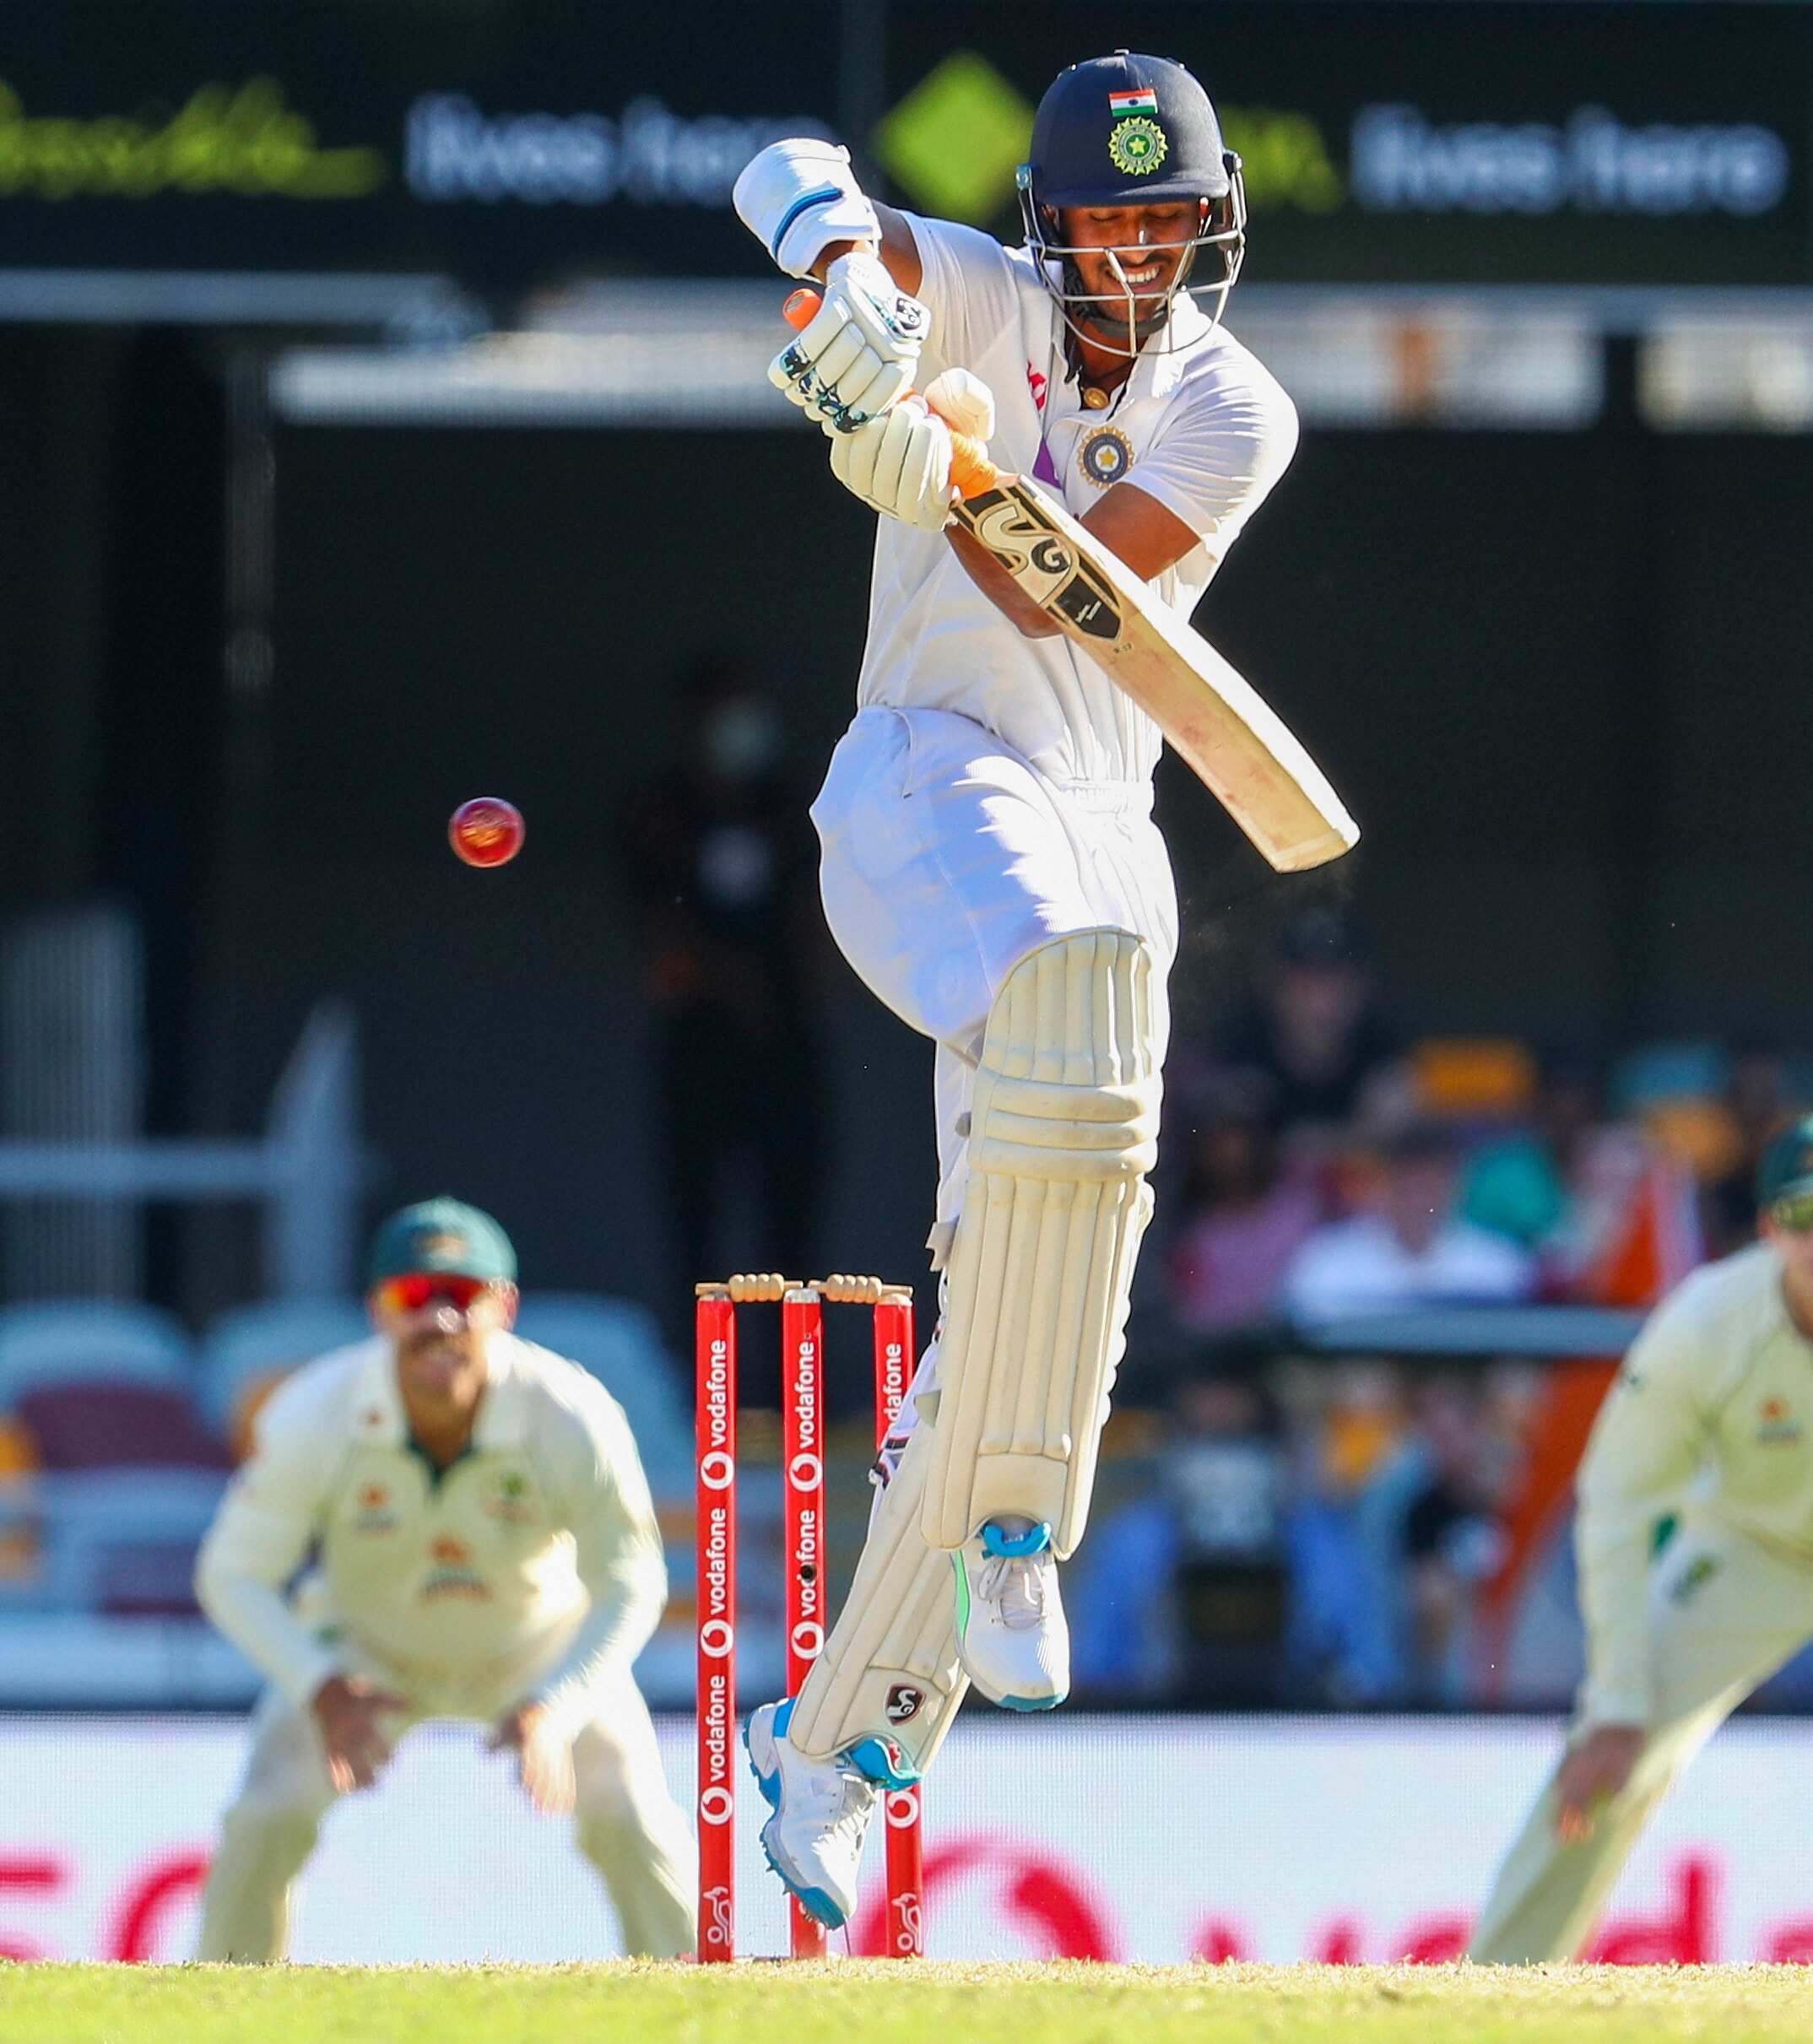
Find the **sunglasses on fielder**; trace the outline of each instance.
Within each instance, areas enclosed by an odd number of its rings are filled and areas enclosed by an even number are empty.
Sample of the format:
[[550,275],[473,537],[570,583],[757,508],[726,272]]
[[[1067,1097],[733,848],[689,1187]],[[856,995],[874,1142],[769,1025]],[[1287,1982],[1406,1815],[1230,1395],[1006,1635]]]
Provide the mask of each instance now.
[[389,1312],[417,1313],[444,1300],[463,1312],[469,1310],[479,1299],[500,1289],[489,1281],[457,1274],[419,1273],[398,1275],[381,1281],[373,1290],[372,1299],[379,1307]]
[[1770,1219],[1779,1228],[1786,1231],[1799,1234],[1813,1230],[1813,1191],[1805,1191],[1782,1197],[1772,1202],[1767,1210]]

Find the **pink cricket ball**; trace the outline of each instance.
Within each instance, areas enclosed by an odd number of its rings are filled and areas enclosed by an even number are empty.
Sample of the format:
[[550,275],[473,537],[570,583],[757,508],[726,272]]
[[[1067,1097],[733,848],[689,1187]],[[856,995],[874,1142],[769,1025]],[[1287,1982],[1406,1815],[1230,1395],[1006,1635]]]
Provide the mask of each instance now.
[[511,861],[521,849],[527,832],[523,818],[515,805],[501,798],[482,797],[466,801],[454,812],[448,824],[448,837],[454,852],[463,862],[476,868],[493,868]]

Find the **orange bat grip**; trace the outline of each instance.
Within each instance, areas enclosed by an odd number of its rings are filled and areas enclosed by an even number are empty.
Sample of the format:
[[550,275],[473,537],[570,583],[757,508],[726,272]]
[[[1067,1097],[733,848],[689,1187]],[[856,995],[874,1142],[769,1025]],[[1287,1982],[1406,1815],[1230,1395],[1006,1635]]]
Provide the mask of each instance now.
[[[1000,486],[1007,479],[988,455],[985,444],[953,427],[950,432],[952,444],[951,482],[966,501]],[[796,330],[803,330],[815,316],[822,300],[809,287],[801,287],[788,296],[782,307],[783,318]]]

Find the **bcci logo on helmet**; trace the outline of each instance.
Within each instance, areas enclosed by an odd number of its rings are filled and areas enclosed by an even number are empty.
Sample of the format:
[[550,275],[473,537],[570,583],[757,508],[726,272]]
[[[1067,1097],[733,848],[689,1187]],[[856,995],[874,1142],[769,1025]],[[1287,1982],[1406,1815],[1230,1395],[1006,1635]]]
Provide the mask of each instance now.
[[1116,168],[1129,176],[1145,176],[1159,170],[1168,153],[1167,138],[1157,122],[1144,115],[1121,120],[1112,131],[1107,143],[1109,157]]

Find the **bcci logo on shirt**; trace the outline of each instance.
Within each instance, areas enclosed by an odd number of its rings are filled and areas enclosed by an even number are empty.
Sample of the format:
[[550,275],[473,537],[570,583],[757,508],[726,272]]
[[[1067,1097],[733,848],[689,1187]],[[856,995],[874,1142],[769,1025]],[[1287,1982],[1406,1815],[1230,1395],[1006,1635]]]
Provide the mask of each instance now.
[[1079,448],[1078,462],[1085,479],[1097,488],[1105,489],[1123,479],[1134,463],[1134,455],[1131,441],[1124,432],[1113,426],[1100,426],[1085,436]]

